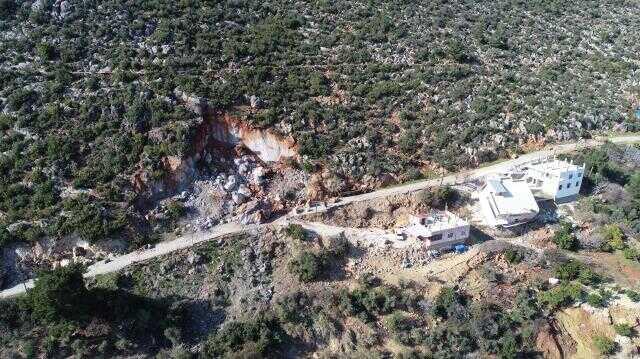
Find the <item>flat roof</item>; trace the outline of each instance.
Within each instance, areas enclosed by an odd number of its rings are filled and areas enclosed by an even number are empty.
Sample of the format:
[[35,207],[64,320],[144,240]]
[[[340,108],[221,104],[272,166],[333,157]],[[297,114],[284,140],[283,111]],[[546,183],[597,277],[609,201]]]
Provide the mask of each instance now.
[[414,218],[425,219],[425,224],[412,224],[404,228],[403,231],[408,234],[416,236],[430,236],[433,232],[437,232],[450,229],[463,227],[469,225],[468,222],[449,211],[434,211],[429,213],[421,213],[412,215]]
[[527,166],[532,169],[542,172],[557,173],[570,171],[575,172],[579,171],[584,170],[584,165],[580,166],[563,160],[559,160],[554,158],[543,158],[525,164],[523,165]]
[[536,213],[540,210],[528,185],[525,181],[513,180],[510,178],[492,178],[491,181],[498,181],[505,190],[502,192],[497,192],[493,186],[487,185],[490,199],[498,214],[509,215],[515,215],[532,213]]

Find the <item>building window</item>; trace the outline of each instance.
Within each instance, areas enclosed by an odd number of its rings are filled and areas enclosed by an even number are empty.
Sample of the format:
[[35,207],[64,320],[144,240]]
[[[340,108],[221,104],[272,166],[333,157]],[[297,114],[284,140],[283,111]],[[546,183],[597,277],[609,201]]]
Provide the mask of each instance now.
[[450,238],[454,237],[453,236],[453,233],[448,233],[447,237]]
[[567,189],[569,189],[571,187],[571,183],[568,183],[567,185]]
[[578,179],[579,178],[583,175],[582,174],[580,171],[577,175]]
[[559,185],[559,186],[558,190],[562,190],[563,189],[563,185]]
[[575,185],[577,187],[579,187],[579,182],[576,182]]
[[573,178],[573,174],[569,174],[569,179],[572,179]]

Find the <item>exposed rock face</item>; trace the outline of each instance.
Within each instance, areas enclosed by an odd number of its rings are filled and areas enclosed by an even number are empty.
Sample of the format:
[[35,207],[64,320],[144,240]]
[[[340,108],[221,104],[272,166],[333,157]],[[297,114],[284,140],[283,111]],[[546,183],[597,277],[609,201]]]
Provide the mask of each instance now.
[[203,124],[207,127],[205,131],[210,134],[212,139],[225,144],[234,145],[241,144],[254,153],[264,162],[276,162],[288,158],[293,158],[297,156],[296,147],[293,138],[284,138],[268,130],[251,128],[251,127],[226,115],[219,119],[214,117]]
[[[198,138],[196,145],[196,152],[208,145],[210,140],[214,140],[220,143],[232,146],[241,144],[254,153],[264,162],[276,162],[288,158],[293,158],[297,156],[297,148],[293,138],[284,138],[270,130],[254,128],[228,114],[221,114],[210,108],[205,99],[176,90],[175,95],[192,110],[202,116],[204,120],[198,131]],[[255,109],[260,107],[261,100],[253,95],[250,99],[251,107]]]
[[[235,157],[249,152],[257,157],[261,161],[268,164],[297,157],[297,147],[292,137],[286,138],[270,130],[254,128],[232,116],[216,112],[209,107],[204,99],[192,96],[177,90],[175,94],[178,99],[194,112],[202,116],[201,120],[196,130],[190,153],[184,158],[170,156],[162,159],[162,166],[168,175],[161,179],[151,178],[150,174],[142,169],[136,172],[131,179],[132,186],[137,193],[146,192],[148,197],[155,198],[159,195],[165,195],[185,189],[197,176],[196,163],[203,160],[209,165],[212,161],[212,157],[219,157],[221,153]],[[252,175],[254,180],[260,184],[264,181],[265,168],[261,167],[254,168],[252,173],[247,173],[247,167],[241,164],[236,164],[241,175],[246,177]],[[235,193],[234,198],[235,203],[243,203],[249,194],[247,190]],[[225,191],[233,191],[237,188],[235,181],[231,180],[225,183]],[[162,135],[158,133],[153,135],[157,137]]]
[[135,172],[131,178],[131,183],[134,190],[139,193],[145,192],[152,198],[165,193],[178,191],[184,189],[192,180],[196,173],[195,164],[196,160],[192,157],[184,159],[174,156],[169,156],[162,159],[162,166],[165,170],[167,175],[161,179],[157,179],[151,178],[150,174],[146,171],[141,169]]

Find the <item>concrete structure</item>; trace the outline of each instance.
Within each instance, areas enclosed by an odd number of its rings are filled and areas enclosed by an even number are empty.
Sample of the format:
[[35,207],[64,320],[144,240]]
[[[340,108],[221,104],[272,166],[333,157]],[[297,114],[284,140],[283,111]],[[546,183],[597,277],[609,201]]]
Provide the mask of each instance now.
[[397,234],[407,238],[424,242],[425,246],[435,249],[450,248],[457,244],[464,243],[469,236],[470,231],[470,227],[469,223],[447,210],[443,211],[434,211],[427,214],[423,214],[411,215],[408,226],[398,230]]
[[479,200],[482,212],[487,224],[496,227],[510,227],[525,223],[534,219],[539,212],[539,208],[533,195],[526,181],[521,179],[519,180],[508,177],[489,177],[483,185],[479,194]]
[[569,162],[552,158],[545,158],[525,164],[522,169],[525,173],[525,179],[534,196],[541,199],[550,199],[559,202],[566,202],[575,199],[579,192],[582,182],[585,165],[579,166]]

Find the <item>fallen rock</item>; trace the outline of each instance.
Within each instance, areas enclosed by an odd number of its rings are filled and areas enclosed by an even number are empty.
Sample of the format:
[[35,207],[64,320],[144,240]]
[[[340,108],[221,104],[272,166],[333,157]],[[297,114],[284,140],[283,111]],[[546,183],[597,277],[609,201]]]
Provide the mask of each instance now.
[[201,263],[203,258],[202,257],[202,256],[196,253],[190,253],[187,258],[188,263],[192,265],[196,265]]
[[246,197],[251,197],[252,194],[248,187],[244,185],[240,185],[237,192],[242,195]]
[[230,175],[227,179],[227,180],[223,187],[225,190],[229,191],[233,190],[236,186],[237,182],[237,177],[233,175]]
[[247,197],[241,193],[237,192],[233,192],[235,193],[232,193],[232,201],[237,205],[244,203],[247,199]]

